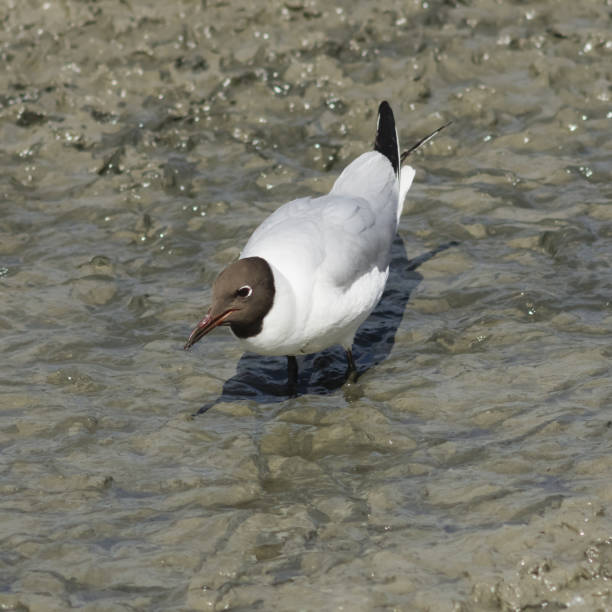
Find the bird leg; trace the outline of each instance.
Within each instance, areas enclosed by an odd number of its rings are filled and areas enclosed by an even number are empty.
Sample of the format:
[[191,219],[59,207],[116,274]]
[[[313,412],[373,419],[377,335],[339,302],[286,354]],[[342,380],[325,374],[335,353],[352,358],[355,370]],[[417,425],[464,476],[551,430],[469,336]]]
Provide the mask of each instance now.
[[346,351],[347,362],[346,381],[350,383],[356,382],[358,375],[356,366],[353,357],[352,351],[349,347],[349,349],[345,349]]
[[288,391],[289,397],[297,397],[298,370],[298,366],[296,356],[287,356],[288,374]]

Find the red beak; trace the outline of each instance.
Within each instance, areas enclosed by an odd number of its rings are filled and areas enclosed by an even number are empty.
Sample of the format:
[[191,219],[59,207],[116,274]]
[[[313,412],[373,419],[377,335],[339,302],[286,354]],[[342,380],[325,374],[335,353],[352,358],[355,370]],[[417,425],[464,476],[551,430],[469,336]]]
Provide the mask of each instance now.
[[191,333],[184,347],[186,351],[204,336],[218,326],[223,324],[225,320],[235,309],[228,309],[220,315],[213,317],[210,311],[207,314],[196,326]]

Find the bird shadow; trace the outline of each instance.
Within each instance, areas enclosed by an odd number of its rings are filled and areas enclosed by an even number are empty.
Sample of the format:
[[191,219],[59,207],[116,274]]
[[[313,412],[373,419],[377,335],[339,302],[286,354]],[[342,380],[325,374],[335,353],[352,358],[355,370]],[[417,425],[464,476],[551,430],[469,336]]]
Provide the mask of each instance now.
[[[407,256],[403,239],[398,234],[392,245],[390,271],[385,290],[379,304],[358,330],[354,340],[353,351],[357,368],[357,377],[386,359],[390,353],[410,295],[424,277],[415,270],[424,263],[439,253],[459,243],[455,241],[445,243],[411,260]],[[203,414],[219,403],[249,400],[261,403],[272,403],[286,401],[288,397],[287,372],[287,357],[269,357],[246,352],[238,362],[236,374],[226,381],[219,396],[201,406],[194,416]],[[332,393],[344,385],[347,380],[346,359],[343,348],[332,347],[323,351],[299,358],[299,376],[295,395],[326,395]]]

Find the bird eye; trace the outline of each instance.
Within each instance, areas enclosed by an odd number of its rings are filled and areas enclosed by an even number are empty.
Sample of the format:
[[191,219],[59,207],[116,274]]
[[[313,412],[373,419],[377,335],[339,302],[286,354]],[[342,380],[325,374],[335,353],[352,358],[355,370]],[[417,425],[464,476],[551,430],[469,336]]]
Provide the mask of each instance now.
[[251,287],[249,285],[245,285],[243,286],[237,290],[236,295],[242,298],[247,298],[251,296],[253,291]]

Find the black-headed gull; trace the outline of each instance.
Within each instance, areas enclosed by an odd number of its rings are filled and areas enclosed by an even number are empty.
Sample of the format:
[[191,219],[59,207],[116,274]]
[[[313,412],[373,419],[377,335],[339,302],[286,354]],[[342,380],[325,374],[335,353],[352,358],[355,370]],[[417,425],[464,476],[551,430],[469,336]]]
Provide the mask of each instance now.
[[214,282],[211,307],[189,336],[184,349],[189,348],[217,326],[227,325],[246,350],[265,355],[287,355],[290,392],[294,392],[297,384],[297,355],[317,352],[339,343],[346,350],[349,372],[356,371],[351,349],[356,331],[370,314],[382,296],[389,272],[391,246],[397,230],[405,196],[414,178],[415,170],[407,165],[399,168],[406,156],[446,126],[439,128],[400,156],[393,112],[384,100],[379,107],[374,150],[361,155],[345,168],[327,195],[297,199],[281,206],[257,227],[237,260],[222,271]]

